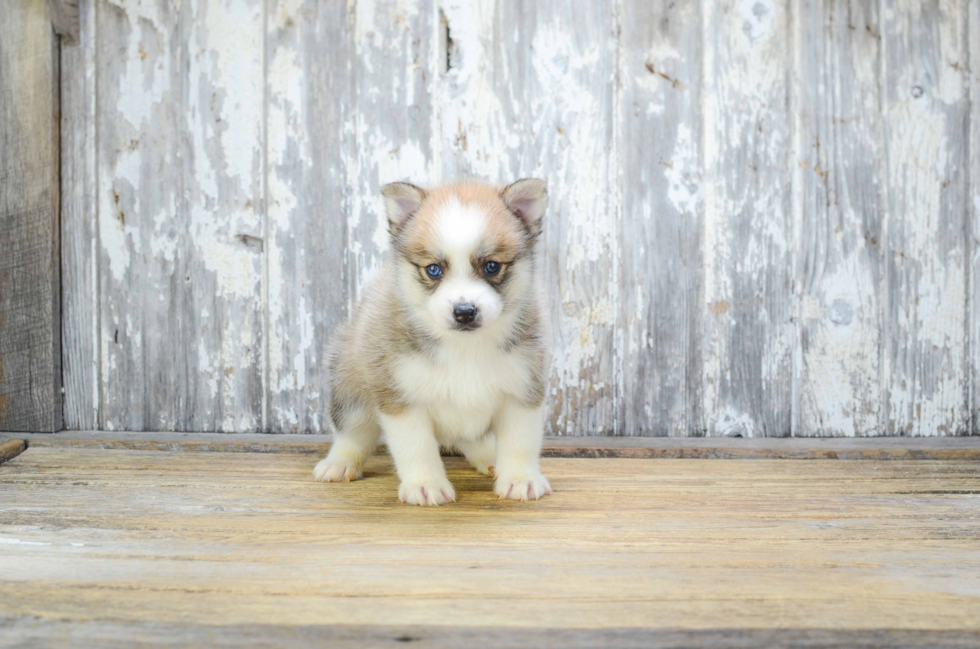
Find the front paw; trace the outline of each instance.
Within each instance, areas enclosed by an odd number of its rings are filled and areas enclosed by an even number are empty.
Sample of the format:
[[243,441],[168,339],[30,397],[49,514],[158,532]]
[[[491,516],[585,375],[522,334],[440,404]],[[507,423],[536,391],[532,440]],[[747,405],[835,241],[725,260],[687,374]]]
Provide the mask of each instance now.
[[317,463],[313,471],[313,476],[316,481],[323,482],[347,482],[360,479],[363,475],[360,469],[352,463],[340,462],[335,459],[325,458]]
[[510,477],[502,476],[497,479],[493,491],[502,499],[509,499],[521,501],[536,500],[553,492],[547,479],[540,473],[530,475]]
[[451,483],[446,478],[438,479],[439,478],[420,481],[410,481],[402,482],[399,488],[399,501],[409,504],[436,506],[455,501],[455,492]]

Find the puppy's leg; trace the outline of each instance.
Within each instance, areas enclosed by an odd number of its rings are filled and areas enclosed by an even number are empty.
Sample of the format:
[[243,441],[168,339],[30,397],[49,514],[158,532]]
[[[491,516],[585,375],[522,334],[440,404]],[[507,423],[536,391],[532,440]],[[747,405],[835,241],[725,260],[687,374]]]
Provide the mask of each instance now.
[[455,445],[463,454],[471,465],[481,474],[492,476],[494,475],[494,467],[496,448],[496,440],[494,435],[488,433],[474,440],[466,440],[457,442]]
[[381,424],[400,479],[399,498],[402,502],[421,505],[438,505],[456,500],[453,485],[448,481],[431,420],[423,408],[412,407],[397,415],[380,415]]
[[544,415],[543,407],[528,407],[513,399],[508,399],[495,416],[493,426],[496,436],[495,492],[499,497],[523,501],[534,500],[551,493],[551,487],[547,479],[541,474],[539,460],[543,437]]
[[344,430],[339,430],[327,456],[316,465],[313,472],[315,480],[323,482],[339,482],[356,480],[363,477],[362,469],[365,462],[376,449],[380,435],[380,426],[373,413],[364,409],[344,417]]

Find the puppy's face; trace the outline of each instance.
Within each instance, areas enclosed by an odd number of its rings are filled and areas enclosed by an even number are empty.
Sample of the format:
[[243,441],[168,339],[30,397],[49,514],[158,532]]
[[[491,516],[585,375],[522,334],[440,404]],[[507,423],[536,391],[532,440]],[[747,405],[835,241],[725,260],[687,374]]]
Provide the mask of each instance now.
[[386,186],[383,191],[388,201],[388,211],[394,246],[398,257],[399,275],[403,297],[436,332],[472,332],[487,328],[527,296],[532,272],[530,257],[547,199],[544,183],[536,180],[523,180],[500,191],[482,185],[452,185],[428,192],[402,182]]

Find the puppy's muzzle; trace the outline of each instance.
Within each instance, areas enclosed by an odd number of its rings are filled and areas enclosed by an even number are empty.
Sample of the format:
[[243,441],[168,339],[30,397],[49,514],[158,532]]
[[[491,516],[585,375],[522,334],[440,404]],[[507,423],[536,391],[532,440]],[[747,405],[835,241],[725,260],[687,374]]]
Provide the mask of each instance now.
[[478,311],[477,307],[470,303],[459,303],[454,305],[453,316],[457,324],[457,329],[474,329],[478,326],[476,322]]

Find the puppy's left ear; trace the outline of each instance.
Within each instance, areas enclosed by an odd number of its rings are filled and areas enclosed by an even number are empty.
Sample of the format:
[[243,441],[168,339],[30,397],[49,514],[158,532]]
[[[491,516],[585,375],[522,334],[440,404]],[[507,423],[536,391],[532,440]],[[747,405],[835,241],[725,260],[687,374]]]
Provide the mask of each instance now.
[[522,220],[533,236],[537,236],[541,231],[541,221],[547,207],[548,201],[547,189],[545,181],[533,178],[526,178],[517,181],[505,188],[501,193],[501,197],[508,208]]
[[385,198],[387,215],[389,223],[389,230],[392,236],[396,235],[401,227],[408,218],[418,210],[426,195],[424,190],[412,184],[401,182],[387,184],[380,189]]

